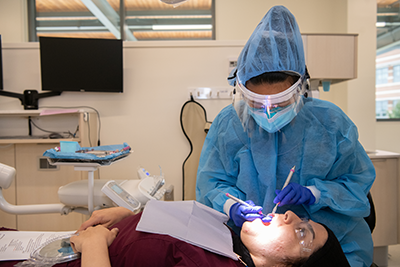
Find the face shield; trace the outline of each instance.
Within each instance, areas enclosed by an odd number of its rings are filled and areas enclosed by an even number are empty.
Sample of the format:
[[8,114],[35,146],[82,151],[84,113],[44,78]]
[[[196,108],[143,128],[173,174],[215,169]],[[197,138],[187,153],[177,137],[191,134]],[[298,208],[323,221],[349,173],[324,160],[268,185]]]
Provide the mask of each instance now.
[[291,122],[301,109],[303,105],[302,86],[301,77],[291,87],[280,93],[271,95],[262,95],[252,92],[239,82],[235,85],[233,104],[235,109],[244,128],[248,132],[254,130],[255,123],[269,133],[275,133]]

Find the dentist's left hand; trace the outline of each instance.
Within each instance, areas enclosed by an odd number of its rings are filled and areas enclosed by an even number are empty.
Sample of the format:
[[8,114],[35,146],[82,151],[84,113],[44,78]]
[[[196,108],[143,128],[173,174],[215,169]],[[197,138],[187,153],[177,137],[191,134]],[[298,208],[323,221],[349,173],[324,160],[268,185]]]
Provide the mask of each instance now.
[[316,199],[310,189],[299,184],[295,183],[290,183],[282,190],[276,190],[277,195],[274,200],[274,204],[280,203],[279,206],[288,205],[299,205],[303,204],[307,205],[311,205],[315,203]]
[[121,207],[112,207],[114,208],[110,208],[99,210],[94,211],[89,219],[82,224],[78,230],[79,231],[85,230],[89,227],[97,225],[101,225],[107,228],[108,228],[125,218],[134,214],[133,212],[125,208]]

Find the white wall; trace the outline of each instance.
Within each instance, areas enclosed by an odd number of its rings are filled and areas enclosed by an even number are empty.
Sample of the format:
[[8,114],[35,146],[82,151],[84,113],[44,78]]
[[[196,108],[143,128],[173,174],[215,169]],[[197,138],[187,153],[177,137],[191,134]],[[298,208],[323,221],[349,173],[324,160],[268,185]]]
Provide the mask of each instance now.
[[[118,144],[126,142],[133,148],[133,154],[117,164],[101,168],[101,179],[128,179],[137,178],[136,173],[137,168],[141,166],[154,174],[158,174],[160,165],[166,177],[167,183],[175,185],[176,199],[181,199],[181,167],[190,150],[189,144],[182,132],[179,119],[182,105],[189,99],[189,87],[226,87],[226,77],[228,73],[228,58],[233,55],[237,55],[243,46],[244,42],[209,41],[187,42],[165,42],[124,42],[124,94],[108,93],[97,93],[63,92],[61,96],[48,97],[39,100],[39,107],[52,106],[66,107],[89,106],[98,110],[101,117],[101,144]],[[21,93],[26,89],[35,89],[40,91],[40,74],[39,47],[38,43],[4,43],[3,48],[4,86],[7,91]],[[216,114],[225,106],[230,104],[230,100],[216,100],[205,103],[209,120],[213,120]],[[19,99],[7,97],[0,97],[0,110],[24,110]],[[71,129],[60,129],[60,131],[69,130],[73,132],[75,127]]]
[[0,0],[0,33],[2,36],[2,42],[25,42],[28,40],[27,19],[27,7],[26,0]]
[[[181,199],[181,166],[189,151],[189,145],[184,137],[179,124],[179,116],[181,107],[188,98],[188,87],[205,86],[226,86],[227,60],[230,56],[237,56],[240,50],[240,46],[250,35],[259,21],[272,5],[281,4],[289,8],[297,18],[302,33],[359,33],[358,60],[358,79],[332,86],[330,93],[321,93],[321,98],[329,100],[339,105],[354,121],[359,128],[361,142],[366,149],[392,149],[376,146],[376,125],[374,112],[375,82],[375,51],[376,33],[374,24],[376,17],[376,0],[302,0],[269,0],[216,0],[216,35],[219,42],[162,42],[166,48],[161,49],[152,42],[125,43],[125,71],[125,94],[75,93],[69,92],[57,97],[46,98],[39,101],[39,105],[89,105],[99,110],[102,118],[102,129],[101,136],[102,144],[112,144],[127,142],[133,147],[134,153],[127,159],[111,167],[102,168],[102,178],[127,177],[140,165],[157,174],[159,164],[162,168],[168,183],[175,184],[175,199]],[[0,0],[0,31],[3,35],[5,79],[4,83],[9,91],[21,92],[25,89],[40,89],[39,57],[37,44],[11,44],[25,41],[26,32],[24,4],[25,0]],[[228,100],[220,102],[201,100],[207,110],[210,121],[223,106],[230,104]],[[0,96],[0,109],[22,109],[19,100]],[[3,14],[20,19],[19,23],[3,23]],[[231,40],[239,40],[230,48],[219,51],[218,45],[232,44]],[[13,61],[14,56],[24,58],[23,62]],[[359,6],[363,6],[363,13],[358,10]]]

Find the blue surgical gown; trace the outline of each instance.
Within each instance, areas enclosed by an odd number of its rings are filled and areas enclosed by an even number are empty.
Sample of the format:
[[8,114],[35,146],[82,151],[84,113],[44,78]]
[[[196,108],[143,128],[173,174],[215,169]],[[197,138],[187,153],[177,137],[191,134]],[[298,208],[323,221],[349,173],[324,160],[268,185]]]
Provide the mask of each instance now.
[[263,207],[264,214],[271,212],[274,206],[275,190],[281,189],[292,167],[297,166],[291,181],[304,186],[315,186],[321,193],[319,201],[312,205],[287,206],[278,207],[277,213],[283,213],[288,210],[293,210],[298,216],[305,216],[316,222],[327,225],[336,235],[352,267],[368,267],[372,264],[373,244],[370,230],[363,217],[369,216],[370,206],[366,196],[375,180],[375,168],[359,141],[357,128],[341,109],[329,102],[317,99],[304,99],[304,107],[290,123],[279,131],[272,134],[262,130],[255,130],[250,135],[245,132],[233,106],[229,105],[220,112],[213,122],[203,146],[197,175],[196,196],[198,201],[223,213],[223,205],[227,199],[225,192],[244,200],[253,200],[255,204]]

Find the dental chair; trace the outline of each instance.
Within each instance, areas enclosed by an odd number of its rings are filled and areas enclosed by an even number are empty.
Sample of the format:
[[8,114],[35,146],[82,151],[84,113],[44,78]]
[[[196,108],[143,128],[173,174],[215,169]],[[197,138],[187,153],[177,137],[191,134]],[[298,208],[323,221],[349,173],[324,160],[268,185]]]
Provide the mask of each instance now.
[[[369,199],[370,207],[370,212],[369,216],[365,217],[364,218],[368,225],[371,231],[371,235],[372,234],[375,228],[376,224],[376,217],[375,208],[371,193],[369,192],[367,195],[368,201]],[[378,265],[373,262],[371,266],[372,267],[378,267]]]
[[370,212],[369,216],[368,216],[364,218],[366,221],[371,231],[371,235],[372,234],[374,229],[376,225],[376,217],[375,208],[371,193],[369,192],[367,195],[368,201],[369,199],[370,207]]

